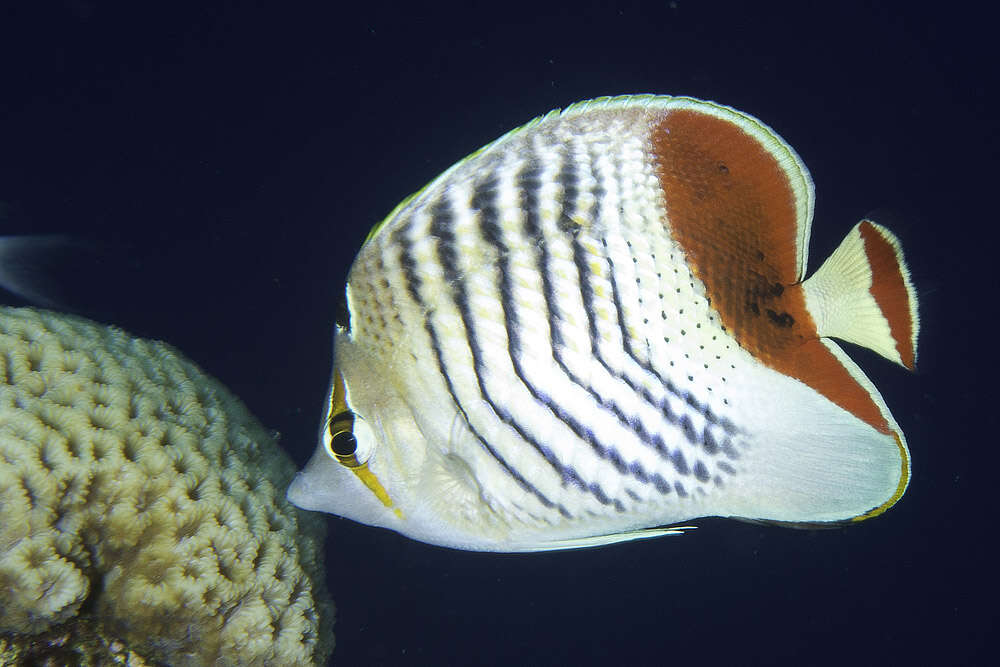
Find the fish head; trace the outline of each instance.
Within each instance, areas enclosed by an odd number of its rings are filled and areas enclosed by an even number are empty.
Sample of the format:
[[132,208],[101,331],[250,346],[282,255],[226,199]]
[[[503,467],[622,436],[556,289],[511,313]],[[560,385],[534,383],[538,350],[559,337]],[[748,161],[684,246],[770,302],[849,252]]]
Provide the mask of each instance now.
[[407,488],[407,464],[421,459],[425,440],[417,427],[411,410],[379,368],[383,364],[352,346],[348,330],[337,328],[335,349],[335,363],[315,452],[304,470],[297,475],[288,489],[287,496],[292,503],[304,509],[330,513],[365,524],[398,530],[405,517],[400,505]]
[[303,509],[330,513],[367,525],[387,528],[417,540],[438,545],[476,549],[489,548],[498,538],[488,505],[482,500],[478,483],[461,449],[470,445],[467,431],[457,427],[461,419],[443,417],[442,405],[421,399],[433,393],[421,391],[411,372],[406,380],[400,379],[399,367],[407,365],[404,360],[380,355],[352,340],[350,332],[342,329],[336,333],[335,363],[316,449],[307,466],[295,476],[286,494],[290,501]]

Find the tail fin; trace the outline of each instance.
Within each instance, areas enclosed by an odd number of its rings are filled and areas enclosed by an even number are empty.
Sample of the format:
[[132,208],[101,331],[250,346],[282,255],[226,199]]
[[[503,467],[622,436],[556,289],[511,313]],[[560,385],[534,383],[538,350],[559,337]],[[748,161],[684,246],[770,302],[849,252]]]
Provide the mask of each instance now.
[[881,355],[912,370],[916,364],[919,321],[916,296],[898,239],[887,229],[869,220],[862,220],[848,234],[837,249],[803,285],[807,307],[815,322],[820,337],[834,337],[869,348]]

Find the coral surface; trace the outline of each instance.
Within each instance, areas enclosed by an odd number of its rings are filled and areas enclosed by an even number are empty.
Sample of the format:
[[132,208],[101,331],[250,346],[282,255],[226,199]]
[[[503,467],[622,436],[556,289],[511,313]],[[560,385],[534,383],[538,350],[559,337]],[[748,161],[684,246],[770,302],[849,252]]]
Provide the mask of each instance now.
[[0,632],[38,634],[73,617],[84,607],[124,641],[144,655],[174,665],[225,664],[323,664],[332,649],[332,606],[322,580],[322,523],[286,502],[283,491],[294,474],[294,465],[237,398],[170,347],[75,317],[31,309],[0,308]]

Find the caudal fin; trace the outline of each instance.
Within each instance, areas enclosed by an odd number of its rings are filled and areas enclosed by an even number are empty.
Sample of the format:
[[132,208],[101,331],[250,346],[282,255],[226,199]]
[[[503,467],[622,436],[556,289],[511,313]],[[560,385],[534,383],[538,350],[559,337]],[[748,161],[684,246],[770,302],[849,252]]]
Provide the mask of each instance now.
[[917,299],[899,241],[889,230],[869,220],[862,220],[848,234],[837,249],[803,285],[807,306],[820,337],[834,337],[866,347],[891,360],[913,370],[916,364],[919,323]]

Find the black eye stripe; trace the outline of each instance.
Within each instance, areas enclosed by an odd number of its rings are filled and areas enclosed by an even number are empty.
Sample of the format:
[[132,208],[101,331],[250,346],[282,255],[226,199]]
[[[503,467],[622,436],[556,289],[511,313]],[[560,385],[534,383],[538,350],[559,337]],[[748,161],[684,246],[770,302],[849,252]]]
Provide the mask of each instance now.
[[354,421],[354,414],[350,411],[342,411],[332,416],[329,420],[328,427],[331,437],[336,437],[341,432],[352,432]]

